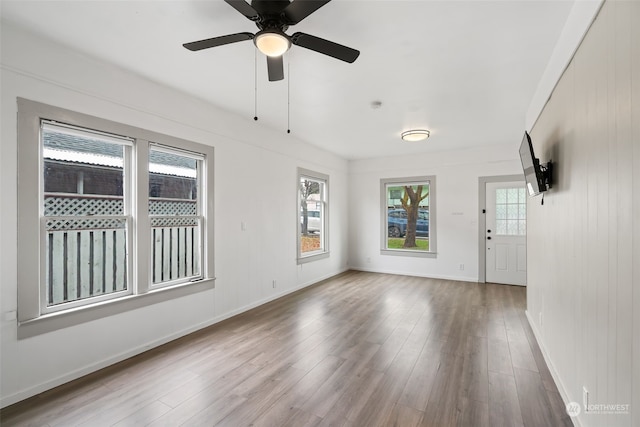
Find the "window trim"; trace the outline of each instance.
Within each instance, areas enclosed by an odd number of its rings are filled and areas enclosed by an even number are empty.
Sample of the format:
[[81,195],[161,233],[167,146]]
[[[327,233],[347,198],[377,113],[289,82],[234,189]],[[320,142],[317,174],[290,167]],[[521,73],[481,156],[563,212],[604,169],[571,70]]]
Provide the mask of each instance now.
[[[79,324],[214,288],[215,284],[214,263],[214,208],[213,185],[214,147],[163,134],[22,98],[17,98],[18,110],[18,236],[18,284],[17,288],[18,306],[18,339],[24,338]],[[40,125],[42,119],[55,121],[85,129],[98,130],[117,135],[125,135],[136,140],[136,145],[148,147],[136,150],[132,157],[133,190],[131,212],[133,223],[131,232],[133,251],[131,259],[133,279],[131,285],[133,294],[118,298],[42,315],[40,296],[44,264],[43,245],[40,239],[40,219],[43,212],[40,199],[43,190],[39,167],[42,154],[40,135]],[[209,195],[202,207],[203,223],[203,280],[151,289],[148,265],[150,261],[150,221],[148,213],[148,148],[151,142],[203,154],[207,160],[203,164],[203,194]]]
[[[385,255],[426,258],[437,258],[437,243],[436,232],[437,228],[436,209],[436,175],[421,176],[394,178],[384,178],[380,180],[380,238],[381,236],[380,251],[381,255]],[[388,235],[387,216],[388,209],[387,202],[387,186],[390,184],[419,184],[427,181],[429,182],[429,251],[421,251],[402,249],[388,249],[387,244],[387,233]],[[436,225],[432,227],[432,224]]]
[[[302,168],[297,168],[296,193],[297,212],[296,219],[296,241],[297,255],[296,257],[298,265],[315,261],[321,259],[330,257],[329,242],[329,175]],[[314,252],[304,256],[301,251],[300,239],[301,233],[300,215],[299,213],[301,204],[300,195],[300,181],[304,177],[324,182],[324,190],[322,196],[323,212],[322,225],[322,230],[324,246],[323,250]]]

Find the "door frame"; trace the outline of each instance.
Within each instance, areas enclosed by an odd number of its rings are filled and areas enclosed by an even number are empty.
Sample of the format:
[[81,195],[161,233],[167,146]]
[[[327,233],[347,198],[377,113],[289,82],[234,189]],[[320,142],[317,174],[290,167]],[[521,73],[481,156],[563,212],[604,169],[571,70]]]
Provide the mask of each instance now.
[[486,245],[485,241],[486,219],[486,183],[517,181],[525,182],[524,175],[517,174],[515,175],[483,176],[478,178],[479,192],[479,206],[478,213],[479,217],[478,238],[479,255],[478,268],[478,283],[486,283]]

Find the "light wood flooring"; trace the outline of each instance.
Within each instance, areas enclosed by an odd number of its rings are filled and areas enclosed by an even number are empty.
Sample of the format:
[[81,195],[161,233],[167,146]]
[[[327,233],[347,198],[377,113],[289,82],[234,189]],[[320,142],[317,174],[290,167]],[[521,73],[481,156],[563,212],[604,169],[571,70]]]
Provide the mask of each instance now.
[[480,284],[350,271],[90,375],[7,408],[0,413],[2,426],[250,426],[492,426],[572,426],[524,314],[526,288],[489,284]]

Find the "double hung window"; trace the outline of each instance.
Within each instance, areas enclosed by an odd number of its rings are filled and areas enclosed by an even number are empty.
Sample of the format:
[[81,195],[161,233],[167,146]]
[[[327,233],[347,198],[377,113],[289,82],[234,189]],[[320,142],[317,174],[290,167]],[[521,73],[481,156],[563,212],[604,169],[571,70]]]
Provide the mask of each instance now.
[[328,187],[329,177],[323,174],[303,169],[298,169],[298,208],[299,212],[298,233],[298,264],[329,256],[328,237]]
[[18,318],[23,337],[90,320],[213,287],[213,151],[211,147],[27,100],[18,99],[18,155],[19,159],[18,230]]
[[41,242],[44,258],[43,282],[41,288],[41,313],[47,313],[85,305],[90,298],[95,303],[119,296],[131,294],[131,270],[130,251],[132,218],[131,213],[131,202],[130,171],[132,140],[118,136],[48,121],[41,120],[42,177],[43,191],[40,197],[43,211],[41,218]]
[[151,250],[152,268],[152,283],[154,287],[169,285],[189,279],[201,278],[201,268],[202,242],[201,235],[203,216],[198,190],[204,157],[198,154],[178,151],[174,149],[161,146],[153,145],[149,153],[149,209],[152,246]]

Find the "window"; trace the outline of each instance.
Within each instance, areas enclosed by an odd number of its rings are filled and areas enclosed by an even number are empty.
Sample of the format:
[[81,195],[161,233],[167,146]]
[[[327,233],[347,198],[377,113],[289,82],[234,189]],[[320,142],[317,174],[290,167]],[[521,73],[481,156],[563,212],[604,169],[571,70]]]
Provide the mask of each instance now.
[[496,192],[496,235],[522,236],[526,235],[526,193],[525,188],[499,188],[495,190]]
[[299,213],[298,230],[298,264],[304,263],[329,256],[328,241],[328,218],[327,197],[329,177],[323,174],[303,169],[298,169],[298,209]]
[[213,287],[213,173],[213,148],[203,145],[30,101],[18,99],[19,177],[18,216],[19,246],[18,305],[19,337],[29,336],[181,296]]
[[382,242],[381,253],[389,255],[418,256],[423,257],[435,257],[436,252],[435,219],[435,176],[417,177],[381,180],[381,194]]
[[123,295],[131,294],[130,263],[131,219],[130,210],[131,202],[129,185],[125,183],[125,177],[131,176],[130,163],[132,140],[42,120],[41,129],[43,184],[44,191],[40,199],[44,213],[40,220],[44,223],[41,241],[45,248],[43,283],[41,287],[41,313],[47,313],[84,305],[87,299],[97,302]]
[[203,159],[201,155],[176,151],[175,149],[155,145],[149,151],[149,214],[151,218],[151,238],[152,282],[153,286],[165,286],[183,281],[201,278],[201,237],[202,221],[200,197],[198,191]]

